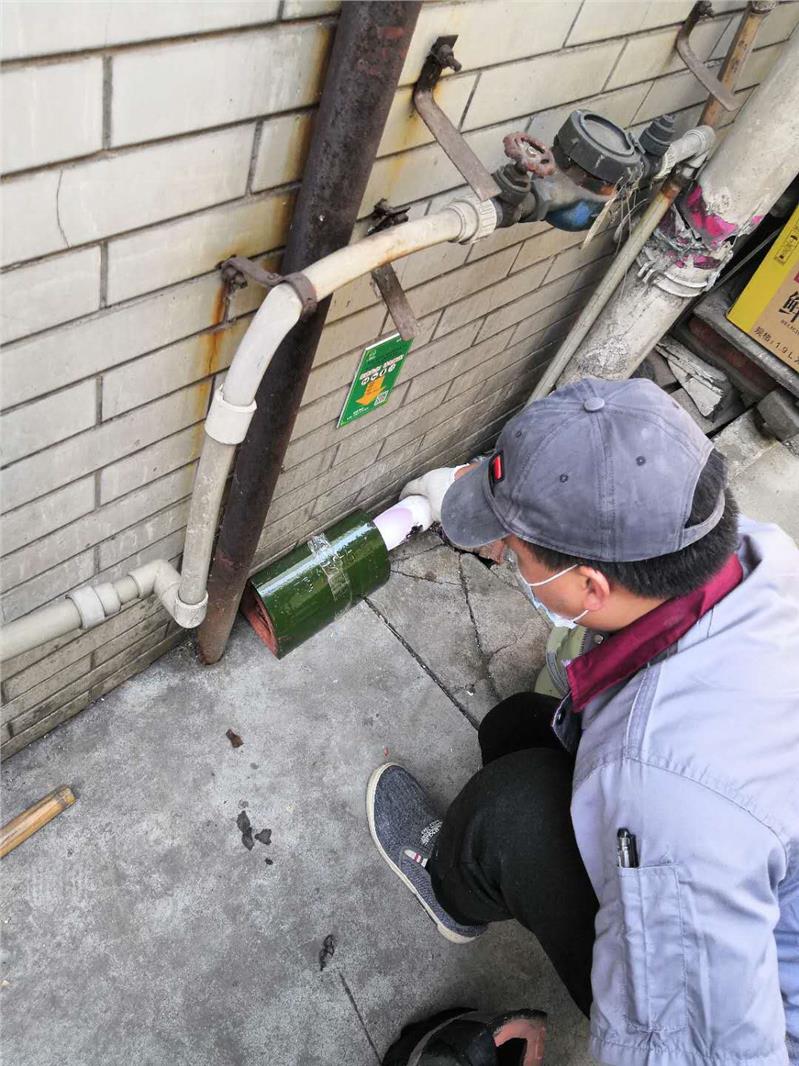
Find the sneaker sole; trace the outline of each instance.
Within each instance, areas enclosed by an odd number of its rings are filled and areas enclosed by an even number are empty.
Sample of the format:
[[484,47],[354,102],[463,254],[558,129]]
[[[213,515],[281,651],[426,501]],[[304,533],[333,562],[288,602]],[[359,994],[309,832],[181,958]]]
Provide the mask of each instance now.
[[424,900],[415,887],[383,848],[376,833],[373,815],[374,801],[377,785],[383,773],[391,767],[400,765],[393,763],[386,763],[376,769],[370,777],[367,788],[367,818],[371,836],[380,854],[388,866],[413,894],[428,915],[434,922],[439,933],[450,942],[459,944],[472,943],[477,937],[466,937],[451,930],[442,924],[435,913]]

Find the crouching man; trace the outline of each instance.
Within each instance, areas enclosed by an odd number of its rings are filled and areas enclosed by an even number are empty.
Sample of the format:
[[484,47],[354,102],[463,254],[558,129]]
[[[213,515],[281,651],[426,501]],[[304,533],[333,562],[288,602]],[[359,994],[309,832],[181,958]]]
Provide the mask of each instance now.
[[514,918],[536,935],[578,1006],[591,1017],[591,1054],[610,1066],[778,1066],[799,1062],[799,550],[779,528],[738,517],[721,456],[677,403],[650,382],[585,379],[536,402],[506,425],[490,459],[470,468],[419,479],[452,542],[471,550],[500,540],[530,601],[564,631],[566,656],[551,655],[545,690],[504,701],[486,717],[478,734],[484,763],[445,814],[436,810],[408,770],[391,764],[377,768],[368,785],[369,826],[381,855],[449,940],[467,943],[493,922]]

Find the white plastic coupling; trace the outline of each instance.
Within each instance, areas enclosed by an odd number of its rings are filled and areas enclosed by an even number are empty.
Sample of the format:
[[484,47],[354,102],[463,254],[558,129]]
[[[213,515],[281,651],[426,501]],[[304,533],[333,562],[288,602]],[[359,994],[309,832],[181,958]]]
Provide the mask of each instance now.
[[244,440],[251,420],[256,409],[256,405],[254,399],[249,405],[243,406],[234,404],[225,399],[222,386],[215,391],[205,425],[205,432],[219,443],[233,445],[240,443]]
[[456,240],[460,243],[471,244],[487,236],[496,229],[498,218],[497,210],[492,200],[481,201],[475,193],[465,193],[446,205],[446,208],[455,211],[461,220],[461,231]]
[[181,627],[189,629],[199,627],[205,618],[208,601],[208,593],[206,592],[202,600],[196,604],[188,604],[181,600],[179,595],[175,592],[171,613],[173,618]]
[[66,598],[72,601],[80,616],[82,629],[87,630],[96,626],[105,620],[106,616],[105,609],[96,589],[90,586],[85,586],[67,594]]

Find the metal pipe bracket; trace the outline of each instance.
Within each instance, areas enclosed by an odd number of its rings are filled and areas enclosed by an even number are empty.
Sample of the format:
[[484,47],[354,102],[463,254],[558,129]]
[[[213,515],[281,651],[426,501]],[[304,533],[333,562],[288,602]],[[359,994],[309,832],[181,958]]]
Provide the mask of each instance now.
[[301,318],[306,318],[315,312],[318,302],[317,294],[312,284],[306,276],[300,272],[283,275],[265,270],[255,262],[243,256],[235,256],[223,261],[220,265],[223,280],[230,290],[245,288],[249,281],[269,289],[285,283],[291,286],[299,298],[302,305]]
[[734,95],[700,59],[691,46],[690,35],[698,22],[713,15],[712,4],[707,0],[697,0],[681,27],[676,40],[676,49],[680,57],[691,72],[704,87],[729,112],[737,110],[740,106]]
[[433,95],[433,91],[445,69],[460,71],[462,67],[455,57],[453,49],[458,35],[450,35],[437,38],[428,54],[413,92],[413,101],[417,111],[438,143],[480,200],[487,200],[499,195],[501,190],[492,176],[466,142],[463,136],[439,106]]

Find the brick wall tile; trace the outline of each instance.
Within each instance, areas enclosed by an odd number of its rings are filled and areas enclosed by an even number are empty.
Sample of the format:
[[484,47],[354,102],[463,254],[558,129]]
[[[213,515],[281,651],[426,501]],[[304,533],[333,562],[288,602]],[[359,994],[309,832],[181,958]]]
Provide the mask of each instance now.
[[545,278],[547,284],[574,272],[588,264],[604,257],[615,248],[612,230],[597,236],[585,247],[578,245],[562,252],[555,258]]
[[11,621],[57,598],[68,591],[88,581],[94,574],[94,553],[90,550],[56,565],[49,570],[0,596],[0,612],[4,622]]
[[[171,650],[185,643],[190,639],[186,630],[179,630],[171,633],[143,652],[131,661],[125,662],[112,674],[105,674],[108,664],[103,664],[98,671],[101,675],[99,680],[93,686],[90,693],[91,702],[97,700],[143,670],[153,662]],[[141,644],[145,645],[150,642],[144,640]]]
[[501,352],[511,338],[514,330],[510,329],[497,334],[483,342],[471,346],[465,351],[443,363],[414,380],[408,397],[410,401],[431,391],[441,384],[453,382],[474,367],[488,363]]
[[[453,303],[491,286],[508,274],[516,257],[516,249],[512,247],[472,264],[468,264],[460,269],[429,281],[410,291],[410,297],[416,316],[424,315],[442,307],[448,307]],[[442,332],[440,324],[436,332]]]
[[[607,84],[608,90],[684,70],[684,65],[676,51],[675,44],[679,27],[675,26],[658,32],[631,38],[626,42],[624,50]],[[730,22],[729,15],[701,22],[691,34],[691,46],[703,61],[710,57]]]
[[547,232],[538,235],[525,242],[513,266],[513,272],[523,269],[559,253],[576,244],[581,244],[585,238],[585,232],[569,232],[550,227]]
[[106,581],[115,581],[124,576],[134,569],[153,561],[164,559],[178,567],[184,544],[185,531],[182,527],[162,538],[149,543],[134,554],[116,562],[106,569],[100,570],[94,579],[95,582]]
[[482,340],[531,315],[536,311],[562,298],[571,288],[573,280],[568,276],[556,282],[531,290],[528,295],[509,303],[487,316],[478,335],[478,340]]
[[0,209],[3,220],[0,235],[2,246],[2,264],[7,265],[65,248],[66,243],[60,230],[55,206],[60,176],[58,170],[53,169],[26,175],[3,182],[0,186]]
[[6,343],[90,313],[100,307],[100,248],[93,247],[57,256],[9,271],[2,275],[3,309],[0,319],[0,342]]
[[122,145],[293,109],[314,103],[319,96],[331,35],[329,26],[323,22],[300,25],[281,25],[271,29],[243,33],[239,35],[175,44],[168,47],[134,50],[118,54],[113,59],[114,91],[111,122],[113,145]]
[[[536,291],[545,275],[549,263],[545,261],[533,265],[526,270],[516,272],[498,283],[479,292],[467,299],[452,303],[445,309],[436,331],[436,336],[439,337],[466,321],[488,315],[494,310]],[[474,267],[479,267],[483,261],[479,261]],[[510,252],[516,253],[516,249],[511,247]]]
[[[667,111],[676,112],[706,100],[707,92],[689,71],[683,71],[654,81],[642,104],[634,116],[634,123],[638,124],[650,121]],[[720,64],[718,60],[707,65],[717,73]]]
[[380,302],[382,298],[373,282],[370,275],[364,275],[333,293],[327,319],[328,324]]
[[6,555],[62,526],[70,523],[93,510],[95,503],[94,477],[88,476],[74,482],[61,489],[40,498],[3,516],[0,520],[0,546]]
[[86,632],[76,631],[7,661],[3,665],[4,680],[3,684],[5,700],[10,700],[84,656],[89,655],[109,641],[137,625],[145,619],[157,615],[165,622],[169,617],[155,596],[126,606],[120,613],[98,626]]
[[3,463],[12,463],[29,454],[76,434],[94,424],[96,413],[96,389],[93,381],[88,381],[3,415],[3,438],[0,442]]
[[400,79],[400,84],[413,84],[417,79],[427,53],[438,36],[455,33],[460,35],[454,52],[466,71],[477,68],[554,50],[562,45],[580,5],[572,0],[561,0],[556,4],[543,0],[515,3],[504,0],[483,0],[474,4],[424,4]]
[[318,367],[328,361],[348,352],[356,347],[368,344],[380,337],[384,331],[382,327],[387,317],[387,311],[382,301],[380,303],[326,326],[322,334],[315,357],[314,366]]
[[310,112],[283,115],[266,120],[261,124],[260,138],[252,185],[254,192],[296,181],[301,178],[310,143],[314,115]]
[[585,0],[567,40],[568,45],[580,44],[601,39],[633,33],[663,25],[683,22],[693,5],[690,0],[616,0]]
[[209,382],[201,382],[95,428],[12,465],[3,473],[2,507],[10,510],[101,467],[167,436],[205,417],[210,391]]
[[[413,86],[407,86],[398,90],[393,99],[377,152],[378,157],[399,152],[432,142],[433,137],[412,103]],[[477,79],[476,74],[443,78],[436,91],[436,102],[456,127],[460,120]]]
[[[758,49],[786,40],[799,23],[799,4],[794,0],[787,2],[782,1],[771,12],[760,28],[755,42]],[[716,54],[725,54],[729,41],[719,43],[721,47]],[[732,26],[736,25],[739,20],[736,16],[732,21]]]
[[92,153],[102,148],[103,66],[101,58],[95,57],[60,64],[32,65],[5,71],[0,78],[3,116],[2,131],[2,171],[6,173]]
[[294,194],[280,194],[244,200],[152,228],[108,242],[108,303],[112,304],[214,270],[221,261],[233,255],[254,256],[284,244],[294,205]]
[[83,677],[89,672],[91,665],[91,656],[87,655],[65,667],[57,674],[32,687],[16,698],[4,703],[2,710],[2,722],[10,722],[16,719],[21,722],[21,729],[25,725],[24,720],[20,718],[27,710],[39,704],[68,686],[79,678]]
[[130,150],[64,169],[59,199],[61,224],[67,240],[72,244],[96,239],[210,206],[242,195],[246,186],[254,128],[248,125]]
[[3,743],[0,749],[0,758],[5,760],[35,740],[44,736],[57,726],[84,710],[90,703],[89,693],[84,693],[55,711],[38,720],[31,726]]
[[471,246],[468,259],[470,263],[508,247],[517,245],[539,234],[547,232],[551,229],[548,224],[542,221],[518,224],[510,227],[496,230],[490,235]]
[[102,381],[102,417],[104,421],[218,372],[228,367],[249,325],[249,319],[236,322],[227,328],[201,334],[141,357],[104,374]]
[[103,541],[99,546],[99,565],[101,569],[110,568],[121,560],[127,559],[150,545],[166,539],[170,535],[180,534],[185,528],[189,510],[189,500],[188,496],[182,500],[147,518],[141,522]]
[[273,498],[275,499],[295,489],[312,481],[321,474],[326,473],[331,466],[335,453],[335,448],[331,447],[320,450],[302,462],[296,464],[290,469],[283,468],[276,484]]
[[469,130],[499,121],[507,116],[526,116],[537,110],[586,96],[601,90],[622,48],[622,41],[612,41],[608,43],[556,53],[498,67],[483,71],[480,81],[467,113],[464,128]]
[[[70,524],[4,557],[0,580],[4,589],[12,587],[47,569],[54,559],[69,558],[96,544],[100,544],[100,565],[106,567],[117,558],[121,558],[138,550],[138,545],[125,552],[108,557],[117,549],[119,531],[166,507],[174,500],[183,498],[191,492],[194,476],[194,464],[190,464],[116,501],[98,509]],[[158,534],[162,537],[177,527],[173,525]]]
[[[145,619],[125,632],[102,645],[93,654],[93,666],[98,667],[112,659],[125,653],[129,654],[142,645],[142,641],[146,638],[150,638],[150,642],[157,642],[165,636],[168,624],[161,615],[157,614]],[[122,662],[121,658],[114,665],[117,669]]]
[[204,437],[204,427],[202,421],[105,467],[99,473],[100,503],[104,504],[197,459],[200,453]]
[[280,17],[285,20],[301,18],[307,18],[322,15],[332,15],[338,12],[341,6],[341,0],[285,0]]
[[208,276],[120,306],[102,311],[91,317],[7,346],[3,352],[3,401],[10,406],[110,368],[144,353],[150,352],[219,322],[223,311],[222,301],[224,290],[219,277]]
[[149,4],[144,18],[140,5],[133,3],[120,3],[116,0],[99,0],[66,8],[46,0],[6,0],[2,7],[2,58],[7,59],[91,49],[131,42],[206,32],[270,21],[277,17],[278,0],[235,0],[220,4],[211,0],[201,0],[188,4]]

